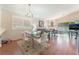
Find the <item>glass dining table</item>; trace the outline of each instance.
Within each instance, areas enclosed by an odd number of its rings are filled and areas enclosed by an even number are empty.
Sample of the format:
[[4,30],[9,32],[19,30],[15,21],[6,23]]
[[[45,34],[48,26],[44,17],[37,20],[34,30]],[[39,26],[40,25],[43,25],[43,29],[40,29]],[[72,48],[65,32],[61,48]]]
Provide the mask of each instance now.
[[34,43],[35,38],[40,38],[41,36],[41,32],[40,31],[37,31],[33,32],[25,32],[26,36],[27,37],[31,39],[32,43],[32,46],[34,49],[35,45],[35,41]]

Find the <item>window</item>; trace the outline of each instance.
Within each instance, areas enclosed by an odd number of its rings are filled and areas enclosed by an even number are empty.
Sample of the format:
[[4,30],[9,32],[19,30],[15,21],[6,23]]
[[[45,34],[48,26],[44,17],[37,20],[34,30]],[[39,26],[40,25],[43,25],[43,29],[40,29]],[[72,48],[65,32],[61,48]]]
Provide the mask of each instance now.
[[28,30],[32,29],[31,20],[31,19],[25,17],[17,16],[13,16],[12,19],[12,30],[24,30],[28,29]]

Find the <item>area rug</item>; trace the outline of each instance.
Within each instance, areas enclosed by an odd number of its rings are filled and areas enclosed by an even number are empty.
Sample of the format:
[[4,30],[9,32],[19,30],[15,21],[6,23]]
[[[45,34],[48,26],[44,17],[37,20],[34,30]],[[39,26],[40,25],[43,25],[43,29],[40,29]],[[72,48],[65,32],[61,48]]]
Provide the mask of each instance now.
[[40,51],[44,50],[46,48],[43,44],[39,43],[35,40],[34,41],[34,48],[32,45],[32,40],[30,39],[28,40],[24,41],[26,40],[21,40],[17,42],[23,53],[23,54],[28,55],[39,55]]

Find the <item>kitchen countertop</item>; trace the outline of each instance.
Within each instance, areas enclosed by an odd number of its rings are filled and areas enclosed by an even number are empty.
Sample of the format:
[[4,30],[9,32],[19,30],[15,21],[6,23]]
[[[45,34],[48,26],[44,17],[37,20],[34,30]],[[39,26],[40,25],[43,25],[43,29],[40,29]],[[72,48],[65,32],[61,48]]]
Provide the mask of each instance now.
[[5,29],[1,29],[0,27],[0,37],[5,31]]

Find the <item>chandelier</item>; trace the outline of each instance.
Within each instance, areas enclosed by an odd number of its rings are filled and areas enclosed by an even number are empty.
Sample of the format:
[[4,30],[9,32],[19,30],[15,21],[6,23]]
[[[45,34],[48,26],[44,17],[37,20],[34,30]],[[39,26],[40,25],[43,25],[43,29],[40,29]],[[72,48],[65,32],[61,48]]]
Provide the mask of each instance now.
[[26,8],[26,15],[24,16],[28,17],[32,17],[33,19],[33,14],[31,10],[31,4],[28,4]]

